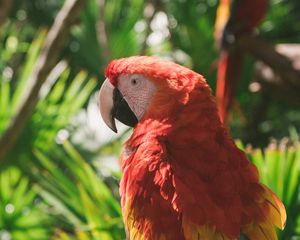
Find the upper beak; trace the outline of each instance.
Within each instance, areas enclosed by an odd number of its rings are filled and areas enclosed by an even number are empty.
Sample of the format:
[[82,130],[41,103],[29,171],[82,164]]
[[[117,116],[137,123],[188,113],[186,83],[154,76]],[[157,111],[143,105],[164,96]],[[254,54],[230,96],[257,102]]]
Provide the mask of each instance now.
[[114,106],[113,99],[113,95],[114,87],[107,78],[102,85],[100,89],[99,98],[100,109],[100,113],[106,125],[115,132],[117,133],[117,130],[114,117],[113,116],[112,111]]
[[116,88],[110,83],[109,79],[106,79],[101,87],[99,96],[100,102],[100,112],[104,121],[108,127],[117,133],[117,130],[115,122],[115,118],[127,125],[133,127],[137,124],[138,120],[134,113],[130,108],[120,91]]

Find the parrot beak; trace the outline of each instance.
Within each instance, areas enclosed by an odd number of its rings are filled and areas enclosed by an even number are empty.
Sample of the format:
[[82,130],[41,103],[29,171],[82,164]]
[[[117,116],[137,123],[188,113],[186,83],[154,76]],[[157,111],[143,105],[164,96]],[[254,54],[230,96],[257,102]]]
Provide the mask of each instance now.
[[133,127],[137,124],[138,120],[121,93],[121,92],[110,83],[109,79],[106,79],[101,87],[99,96],[100,102],[100,112],[103,119],[106,125],[117,134],[116,122],[115,124],[115,118],[126,125]]

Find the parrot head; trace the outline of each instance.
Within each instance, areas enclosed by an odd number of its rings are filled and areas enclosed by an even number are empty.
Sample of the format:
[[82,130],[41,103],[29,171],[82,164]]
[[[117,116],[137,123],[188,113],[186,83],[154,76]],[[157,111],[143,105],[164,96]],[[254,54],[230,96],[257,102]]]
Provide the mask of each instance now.
[[[100,90],[100,111],[103,119],[107,126],[117,133],[115,119],[129,126],[134,127],[140,122],[149,118],[159,120],[166,119],[178,114],[183,107],[192,100],[192,93],[199,94],[196,99],[205,100],[212,98],[210,89],[205,80],[202,76],[187,68],[172,62],[160,59],[156,57],[136,56],[114,60],[108,65],[105,72],[106,78]],[[214,100],[205,104],[214,107]],[[200,91],[193,91],[196,89]]]

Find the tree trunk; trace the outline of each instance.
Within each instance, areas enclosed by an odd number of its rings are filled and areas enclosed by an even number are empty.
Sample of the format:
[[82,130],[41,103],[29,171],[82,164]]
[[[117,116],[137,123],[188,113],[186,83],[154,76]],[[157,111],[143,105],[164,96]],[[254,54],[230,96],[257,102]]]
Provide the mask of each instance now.
[[81,9],[82,9],[85,3],[85,0],[67,0],[58,14],[52,26],[47,35],[43,48],[37,61],[36,66],[29,78],[28,85],[28,91],[25,91],[16,114],[12,119],[9,125],[1,137],[0,142],[0,162],[3,161],[6,155],[11,149],[21,134],[28,120],[31,116],[37,104],[39,92],[48,75],[53,67],[55,66],[59,59],[59,54],[65,43],[71,27],[75,22]]

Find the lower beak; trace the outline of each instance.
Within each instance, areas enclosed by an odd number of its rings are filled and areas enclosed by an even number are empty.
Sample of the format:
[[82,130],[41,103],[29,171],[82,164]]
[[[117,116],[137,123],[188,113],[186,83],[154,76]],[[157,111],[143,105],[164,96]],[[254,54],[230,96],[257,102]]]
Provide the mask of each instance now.
[[121,93],[121,92],[110,83],[109,79],[106,79],[101,87],[99,96],[100,102],[100,112],[103,119],[106,125],[115,132],[117,133],[117,127],[116,129],[115,119],[117,119],[123,123],[129,126],[133,127],[137,124],[138,120]]

